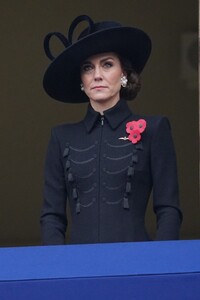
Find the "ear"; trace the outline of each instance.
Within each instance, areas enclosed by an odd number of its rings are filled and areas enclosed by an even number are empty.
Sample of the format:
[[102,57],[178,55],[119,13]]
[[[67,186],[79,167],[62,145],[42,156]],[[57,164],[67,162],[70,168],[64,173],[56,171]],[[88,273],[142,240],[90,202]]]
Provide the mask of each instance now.
[[122,76],[126,76],[127,78],[127,72],[123,70],[121,77]]

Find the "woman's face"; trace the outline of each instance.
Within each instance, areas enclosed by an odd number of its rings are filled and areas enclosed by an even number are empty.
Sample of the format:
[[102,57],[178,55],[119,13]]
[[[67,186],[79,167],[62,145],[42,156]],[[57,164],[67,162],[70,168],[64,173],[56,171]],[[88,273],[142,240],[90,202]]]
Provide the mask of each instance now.
[[121,84],[120,80],[124,73],[123,72],[120,61],[118,57],[115,53],[111,52],[107,52],[92,56],[87,59],[82,63],[81,68],[81,79],[84,89],[84,91],[90,100],[91,105],[98,111],[102,108],[105,109],[109,108],[115,105],[119,101],[120,95]]

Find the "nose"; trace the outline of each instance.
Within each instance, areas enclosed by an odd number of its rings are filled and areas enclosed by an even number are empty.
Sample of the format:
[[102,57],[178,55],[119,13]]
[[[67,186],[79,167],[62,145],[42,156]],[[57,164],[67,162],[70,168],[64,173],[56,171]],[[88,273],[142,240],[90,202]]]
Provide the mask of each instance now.
[[96,66],[94,72],[94,79],[95,81],[99,81],[102,80],[102,76],[101,71],[99,66]]

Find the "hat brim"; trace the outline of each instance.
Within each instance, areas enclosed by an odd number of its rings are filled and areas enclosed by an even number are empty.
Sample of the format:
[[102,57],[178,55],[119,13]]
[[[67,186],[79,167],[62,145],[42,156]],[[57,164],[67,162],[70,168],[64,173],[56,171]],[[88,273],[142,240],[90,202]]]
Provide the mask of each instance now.
[[96,32],[85,37],[77,41],[67,48],[55,59],[52,62],[44,74],[43,85],[46,92],[53,98],[62,102],[77,103],[88,102],[88,97],[80,89],[80,64],[87,58],[98,53],[109,52],[114,52],[130,60],[135,69],[139,74],[142,71],[149,57],[151,50],[151,41],[146,33],[139,29],[131,27],[115,27]]

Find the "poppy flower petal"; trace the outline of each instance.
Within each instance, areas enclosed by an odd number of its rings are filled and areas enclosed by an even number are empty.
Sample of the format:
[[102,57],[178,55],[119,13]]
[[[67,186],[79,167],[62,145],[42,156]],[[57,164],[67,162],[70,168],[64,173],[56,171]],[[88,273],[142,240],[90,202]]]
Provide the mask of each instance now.
[[140,133],[144,132],[144,131],[146,127],[146,121],[143,119],[141,119],[137,121],[137,129],[138,129]]
[[128,137],[129,140],[134,144],[138,142],[141,138],[140,132],[137,130],[133,130]]

